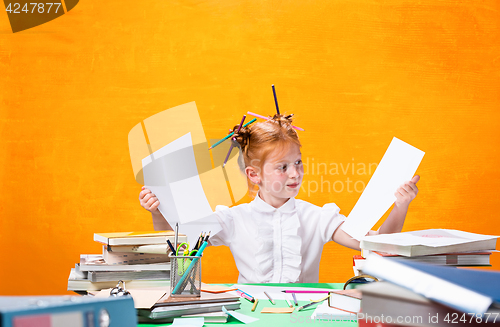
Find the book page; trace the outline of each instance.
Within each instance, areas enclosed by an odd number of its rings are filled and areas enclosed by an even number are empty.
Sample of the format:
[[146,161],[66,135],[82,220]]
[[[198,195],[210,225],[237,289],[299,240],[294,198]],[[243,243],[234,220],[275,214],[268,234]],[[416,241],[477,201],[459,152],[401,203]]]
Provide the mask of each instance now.
[[439,229],[428,229],[430,230],[425,230],[388,234],[384,234],[365,236],[362,241],[366,240],[372,242],[389,244],[401,246],[423,245],[432,247],[436,247],[452,245],[492,239],[498,238],[498,236],[494,236],[478,234],[455,230]]

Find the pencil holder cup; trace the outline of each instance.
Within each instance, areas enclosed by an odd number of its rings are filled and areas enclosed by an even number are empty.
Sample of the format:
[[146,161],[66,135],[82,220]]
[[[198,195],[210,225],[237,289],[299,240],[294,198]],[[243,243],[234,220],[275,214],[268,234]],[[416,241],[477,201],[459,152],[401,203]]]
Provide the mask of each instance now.
[[171,270],[170,274],[171,284],[171,297],[201,297],[201,256],[171,256]]

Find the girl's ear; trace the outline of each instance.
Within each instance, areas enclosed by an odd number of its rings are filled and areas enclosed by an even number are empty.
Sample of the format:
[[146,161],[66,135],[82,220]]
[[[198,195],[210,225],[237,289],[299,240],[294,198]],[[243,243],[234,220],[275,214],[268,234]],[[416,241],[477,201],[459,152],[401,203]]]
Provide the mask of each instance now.
[[248,166],[245,168],[245,172],[247,176],[253,184],[259,185],[260,183],[260,179],[259,175],[257,171],[254,167]]

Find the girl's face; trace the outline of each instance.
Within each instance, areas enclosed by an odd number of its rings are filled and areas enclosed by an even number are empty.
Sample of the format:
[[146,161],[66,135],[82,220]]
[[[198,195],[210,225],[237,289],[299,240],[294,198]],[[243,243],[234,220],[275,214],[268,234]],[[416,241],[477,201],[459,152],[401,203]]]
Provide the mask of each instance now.
[[300,147],[294,143],[287,152],[270,156],[263,165],[263,170],[257,175],[260,177],[259,186],[259,195],[265,202],[277,208],[283,205],[289,198],[297,196],[300,188],[304,172],[301,157]]

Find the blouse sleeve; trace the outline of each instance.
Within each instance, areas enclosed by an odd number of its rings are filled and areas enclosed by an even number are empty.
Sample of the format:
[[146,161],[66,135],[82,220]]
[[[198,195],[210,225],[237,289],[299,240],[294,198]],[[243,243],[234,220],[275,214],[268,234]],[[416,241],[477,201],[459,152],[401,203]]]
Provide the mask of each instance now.
[[332,241],[332,236],[335,231],[344,221],[346,217],[339,213],[340,209],[335,203],[331,203],[323,206],[321,210],[320,229],[322,238],[324,243]]
[[229,246],[231,242],[231,236],[234,235],[234,223],[232,213],[230,208],[226,206],[218,205],[216,208],[215,213],[222,228],[222,230],[215,235],[210,238],[210,243],[215,246],[224,245]]

